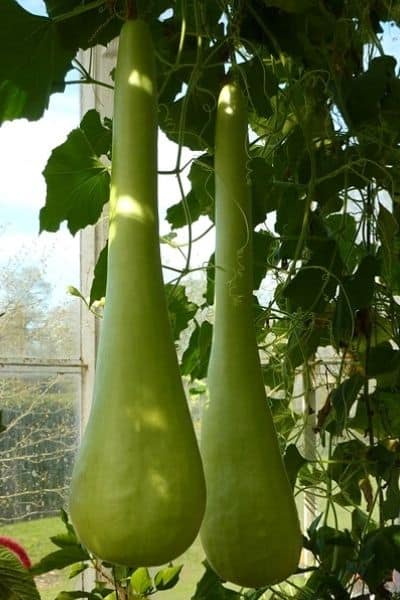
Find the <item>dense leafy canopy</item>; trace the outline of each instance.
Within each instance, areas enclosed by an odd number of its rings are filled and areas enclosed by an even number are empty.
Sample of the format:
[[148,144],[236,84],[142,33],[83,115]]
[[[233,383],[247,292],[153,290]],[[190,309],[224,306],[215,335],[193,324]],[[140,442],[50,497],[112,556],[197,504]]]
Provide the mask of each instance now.
[[[241,0],[208,2],[204,0],[137,0],[138,14],[149,22],[157,51],[160,129],[179,146],[173,175],[182,187],[182,178],[188,175],[189,189],[166,213],[172,246],[175,233],[185,228],[192,241],[192,225],[203,217],[213,222],[213,138],[217,94],[227,76],[237,77],[248,101],[250,136],[248,174],[253,196],[255,291],[266,285],[253,304],[259,340],[263,352],[265,380],[283,448],[287,444],[286,465],[295,489],[318,495],[321,514],[306,533],[306,547],[317,557],[319,566],[310,576],[300,598],[348,598],[358,576],[380,597],[385,597],[385,584],[393,569],[400,569],[399,531],[392,523],[399,510],[400,421],[399,417],[400,371],[400,225],[400,80],[397,59],[384,49],[400,21],[399,0]],[[0,121],[23,117],[37,120],[43,113],[53,92],[64,90],[66,72],[75,64],[83,83],[93,81],[75,60],[78,50],[106,43],[118,35],[126,5],[125,0],[46,0],[49,17],[32,16],[12,0],[2,0],[0,7]],[[54,150],[46,167],[47,199],[40,215],[41,230],[55,231],[64,220],[73,234],[96,221],[108,197],[109,175],[106,161],[111,155],[111,123],[90,110],[62,145]],[[189,338],[182,354],[182,373],[195,382],[205,377],[213,324],[205,316],[213,300],[213,256],[211,247],[203,269],[206,292],[198,303],[189,300],[184,288],[192,279],[191,248],[186,254],[186,265],[166,287],[175,340],[186,330]],[[207,571],[194,598],[222,598],[236,596]],[[106,288],[106,247],[96,268],[90,303],[101,300]],[[298,373],[303,377],[305,403],[302,411],[292,399],[298,391]],[[304,428],[316,436],[312,453],[302,444]],[[194,151],[192,163],[186,168],[181,153],[183,145]],[[162,574],[154,585],[160,588],[170,575]],[[131,581],[135,587],[142,581],[138,573]]]

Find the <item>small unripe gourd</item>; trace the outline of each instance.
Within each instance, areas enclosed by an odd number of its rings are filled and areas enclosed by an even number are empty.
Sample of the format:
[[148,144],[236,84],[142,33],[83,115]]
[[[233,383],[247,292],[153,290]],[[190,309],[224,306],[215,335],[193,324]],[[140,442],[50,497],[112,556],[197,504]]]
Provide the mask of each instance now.
[[97,358],[94,397],[91,413],[73,471],[69,504],[71,518],[81,542],[100,559],[130,566],[160,565],[177,557],[192,543],[199,529],[205,506],[205,483],[200,456],[191,419],[183,389],[170,327],[163,285],[159,245],[157,202],[157,132],[154,51],[147,25],[141,19],[124,22],[120,37],[115,80],[112,168],[109,224],[108,270],[105,308]]
[[215,283],[215,320],[208,376],[209,402],[204,412],[200,444],[207,485],[207,504],[205,516],[200,532],[202,543],[209,563],[223,579],[247,587],[260,587],[283,580],[296,570],[302,542],[295,502],[284,467],[264,386],[253,319],[252,284],[252,248],[250,198],[246,169],[247,117],[243,98],[238,85],[231,83],[223,87],[218,102],[215,147],[215,212],[216,224]]

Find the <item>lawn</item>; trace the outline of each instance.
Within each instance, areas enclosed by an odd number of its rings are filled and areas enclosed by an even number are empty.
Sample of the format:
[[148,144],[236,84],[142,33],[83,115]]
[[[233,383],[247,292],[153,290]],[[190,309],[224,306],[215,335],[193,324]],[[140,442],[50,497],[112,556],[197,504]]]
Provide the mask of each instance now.
[[[37,561],[46,554],[57,549],[48,538],[64,531],[64,525],[58,517],[52,517],[17,523],[10,525],[2,526],[0,530],[1,534],[12,537],[18,541],[27,551],[33,563]],[[175,564],[184,564],[179,584],[174,589],[153,595],[161,600],[189,600],[193,594],[197,582],[201,576],[203,569],[202,563],[203,557],[203,552],[198,539],[192,546]],[[55,571],[37,578],[37,583],[42,600],[54,600],[60,591],[73,589],[74,583],[68,577],[68,568],[64,571]]]

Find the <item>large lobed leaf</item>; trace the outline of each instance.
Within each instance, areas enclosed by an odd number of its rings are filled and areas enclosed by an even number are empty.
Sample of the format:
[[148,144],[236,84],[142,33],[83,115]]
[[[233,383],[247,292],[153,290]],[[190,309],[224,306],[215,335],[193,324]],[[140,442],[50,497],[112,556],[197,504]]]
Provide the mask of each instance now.
[[24,117],[30,120],[35,120],[41,117],[48,106],[50,95],[56,91],[64,91],[64,79],[78,48],[64,46],[57,27],[49,18],[33,15],[26,11],[14,0],[2,0],[0,4],[0,124],[5,121]]
[[104,205],[108,201],[110,178],[109,171],[99,157],[109,152],[111,141],[111,133],[110,129],[101,124],[100,118],[97,112],[92,110],[85,115],[79,127],[71,132],[65,142],[53,150],[44,171],[47,187],[46,205],[40,210],[40,231],[57,231],[63,221],[67,221],[68,228],[72,234],[88,225],[96,223],[100,216]]

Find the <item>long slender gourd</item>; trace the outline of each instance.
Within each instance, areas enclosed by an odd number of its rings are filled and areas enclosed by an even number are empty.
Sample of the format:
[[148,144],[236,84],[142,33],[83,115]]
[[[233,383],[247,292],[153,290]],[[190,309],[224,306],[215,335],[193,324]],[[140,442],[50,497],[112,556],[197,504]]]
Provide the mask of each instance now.
[[205,484],[200,455],[179,372],[169,321],[163,285],[159,245],[157,203],[157,125],[153,46],[147,25],[141,19],[124,22],[120,37],[115,80],[112,168],[109,225],[108,271],[105,308],[97,359],[93,405],[80,449],[75,463],[70,490],[69,508],[73,524],[82,543],[97,556],[110,562],[132,566],[160,565],[177,557],[190,545],[198,533],[205,507]]
[[200,445],[207,484],[207,507],[200,533],[207,559],[216,572],[225,580],[247,587],[265,586],[284,579],[296,570],[302,540],[293,496],[283,464],[263,381],[253,320],[252,301],[252,242],[249,186],[246,181],[246,162],[247,119],[243,96],[237,84],[231,83],[223,87],[218,100],[215,146],[216,220],[215,320],[208,376],[209,402],[204,412]]

